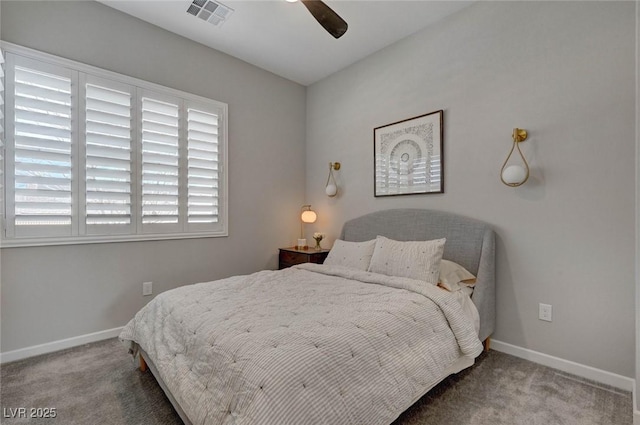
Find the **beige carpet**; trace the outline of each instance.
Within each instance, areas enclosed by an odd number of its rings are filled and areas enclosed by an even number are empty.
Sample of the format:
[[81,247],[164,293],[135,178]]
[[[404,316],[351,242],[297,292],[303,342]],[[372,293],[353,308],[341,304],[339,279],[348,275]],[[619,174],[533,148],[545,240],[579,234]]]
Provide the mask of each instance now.
[[[181,424],[180,420],[150,373],[139,373],[123,346],[115,339],[96,343],[1,366],[0,386],[1,424],[20,424],[29,423],[45,425],[138,424],[152,425]],[[395,421],[393,425],[546,425],[632,425],[632,399],[630,393],[594,383],[502,353],[491,351],[480,356],[475,366],[444,381]],[[26,419],[5,417],[19,408],[56,408],[56,419]]]

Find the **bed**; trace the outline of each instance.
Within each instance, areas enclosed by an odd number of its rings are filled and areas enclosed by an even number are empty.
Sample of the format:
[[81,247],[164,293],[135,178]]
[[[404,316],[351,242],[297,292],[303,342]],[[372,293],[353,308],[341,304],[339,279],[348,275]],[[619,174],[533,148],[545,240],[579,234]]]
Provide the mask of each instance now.
[[122,331],[120,338],[140,360],[142,368],[149,368],[186,424],[279,424],[350,424],[387,425],[443,379],[470,366],[488,343],[495,326],[495,264],[494,232],[484,222],[445,212],[415,209],[396,209],[374,212],[344,223],[340,240],[355,243],[387,238],[392,241],[430,241],[447,239],[439,255],[458,264],[477,277],[470,300],[480,322],[474,324],[454,294],[412,278],[393,276],[336,265],[305,264],[278,271],[268,271],[181,287],[161,294],[143,308]]

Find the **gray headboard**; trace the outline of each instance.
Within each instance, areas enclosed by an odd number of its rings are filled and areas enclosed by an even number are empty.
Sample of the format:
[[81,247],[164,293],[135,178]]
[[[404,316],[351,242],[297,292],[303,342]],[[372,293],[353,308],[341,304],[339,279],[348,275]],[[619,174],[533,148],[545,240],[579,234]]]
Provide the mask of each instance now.
[[446,238],[443,258],[456,262],[478,277],[472,298],[480,314],[480,339],[484,340],[493,333],[495,326],[495,234],[488,224],[477,220],[446,212],[422,209],[392,209],[375,212],[347,221],[342,228],[341,239],[349,241],[364,241],[374,239],[379,235],[402,241],[428,240]]

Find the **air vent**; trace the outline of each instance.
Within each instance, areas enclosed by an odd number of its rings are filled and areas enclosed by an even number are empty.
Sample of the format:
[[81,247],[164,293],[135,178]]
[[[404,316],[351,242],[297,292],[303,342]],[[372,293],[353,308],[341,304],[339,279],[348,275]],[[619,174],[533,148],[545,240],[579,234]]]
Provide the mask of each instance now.
[[228,18],[233,11],[234,10],[225,5],[216,1],[210,0],[193,0],[191,5],[187,8],[187,13],[197,17],[214,25],[221,26]]

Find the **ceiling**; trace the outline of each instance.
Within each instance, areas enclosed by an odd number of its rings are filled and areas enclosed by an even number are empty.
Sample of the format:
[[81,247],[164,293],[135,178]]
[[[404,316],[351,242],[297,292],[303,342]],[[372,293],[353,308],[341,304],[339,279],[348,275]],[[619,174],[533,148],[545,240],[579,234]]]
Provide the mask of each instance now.
[[471,1],[408,1],[326,0],[325,2],[349,24],[348,31],[339,39],[335,39],[324,30],[300,2],[290,3],[283,0],[223,0],[219,2],[234,10],[221,26],[215,26],[185,12],[191,4],[191,0],[97,0],[102,3],[155,25],[235,57],[303,85],[309,85],[413,33],[471,4]]

